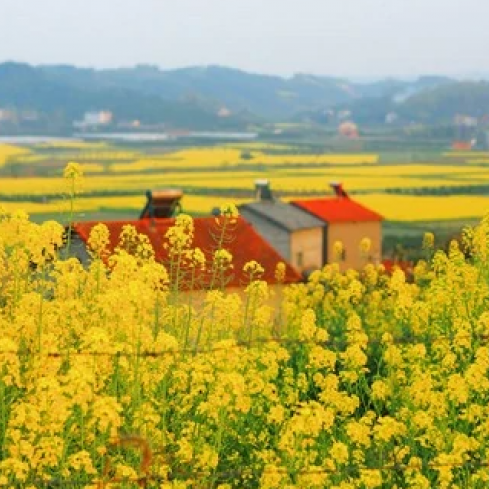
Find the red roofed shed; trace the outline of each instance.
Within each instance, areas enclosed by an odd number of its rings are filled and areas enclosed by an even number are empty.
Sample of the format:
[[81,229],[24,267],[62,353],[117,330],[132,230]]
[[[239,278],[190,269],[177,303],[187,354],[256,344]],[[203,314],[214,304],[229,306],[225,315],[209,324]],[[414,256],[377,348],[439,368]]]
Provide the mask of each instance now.
[[382,221],[383,217],[379,214],[348,198],[336,198],[324,198],[296,201],[292,201],[291,203],[328,223],[347,222],[353,222]]
[[[248,284],[249,278],[243,271],[243,267],[247,262],[255,260],[266,270],[261,278],[270,284],[278,284],[275,274],[276,267],[279,262],[285,262],[285,275],[283,283],[287,284],[301,282],[301,275],[279,255],[277,251],[269,245],[267,241],[261,237],[247,221],[239,217],[234,224],[230,224],[226,233],[227,237],[223,246],[233,257],[233,268],[225,273],[225,282],[227,287],[241,287]],[[129,225],[134,226],[138,233],[148,236],[158,261],[166,265],[169,263],[169,250],[163,246],[168,241],[165,237],[168,230],[175,225],[175,218],[144,218],[137,220],[104,222],[110,232],[110,240],[109,251],[113,253],[119,242],[119,237],[124,226]],[[216,217],[199,217],[193,219],[194,227],[194,235],[192,248],[200,248],[206,257],[207,270],[197,270],[197,283],[204,288],[210,284],[210,274],[209,270],[213,260],[213,255],[217,248],[216,239],[219,229]],[[98,222],[80,222],[73,225],[74,236],[73,247],[75,253],[83,262],[88,256],[86,249],[90,232]]]
[[[293,201],[290,203],[327,223],[326,241],[325,245],[327,258],[326,262],[330,263],[340,260],[342,270],[350,268],[358,269],[362,268],[366,261],[379,262],[382,255],[382,216],[376,212],[351,199],[340,183],[333,182],[331,185],[335,192],[335,196],[316,199],[300,200]],[[368,238],[371,244],[370,249],[367,253],[360,251],[360,244],[364,238]],[[335,243],[340,241],[344,249],[340,257],[336,256]]]

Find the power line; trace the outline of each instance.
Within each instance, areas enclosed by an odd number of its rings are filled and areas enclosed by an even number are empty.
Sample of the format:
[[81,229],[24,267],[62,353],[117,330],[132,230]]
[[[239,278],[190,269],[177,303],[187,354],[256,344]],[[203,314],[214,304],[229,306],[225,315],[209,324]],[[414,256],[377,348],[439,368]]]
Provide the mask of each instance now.
[[416,337],[394,338],[390,340],[370,339],[366,341],[342,340],[330,340],[324,341],[281,338],[265,338],[246,341],[223,340],[231,343],[222,346],[207,348],[179,348],[157,351],[144,350],[134,352],[118,351],[69,350],[62,352],[46,352],[25,349],[17,350],[0,350],[0,355],[15,355],[19,356],[40,355],[44,357],[61,358],[72,356],[144,357],[151,358],[156,358],[164,356],[189,355],[202,355],[237,348],[249,348],[267,344],[306,345],[314,345],[326,347],[332,347],[349,346],[353,344],[372,345],[412,345],[419,344],[432,345],[440,342],[477,341],[489,341],[489,335],[455,335],[452,337],[444,336],[420,338]]

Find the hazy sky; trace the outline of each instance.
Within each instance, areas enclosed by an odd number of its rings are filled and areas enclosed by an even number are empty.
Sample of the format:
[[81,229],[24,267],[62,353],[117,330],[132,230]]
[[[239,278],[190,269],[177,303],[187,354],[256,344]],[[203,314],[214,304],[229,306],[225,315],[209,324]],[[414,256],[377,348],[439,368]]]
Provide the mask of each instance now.
[[0,0],[0,61],[13,60],[39,64],[69,63],[81,66],[104,67],[130,66],[141,63],[155,64],[165,69],[194,65],[220,64],[256,72],[285,75],[301,72],[329,75],[356,76],[439,74],[461,74],[489,72],[489,0]]

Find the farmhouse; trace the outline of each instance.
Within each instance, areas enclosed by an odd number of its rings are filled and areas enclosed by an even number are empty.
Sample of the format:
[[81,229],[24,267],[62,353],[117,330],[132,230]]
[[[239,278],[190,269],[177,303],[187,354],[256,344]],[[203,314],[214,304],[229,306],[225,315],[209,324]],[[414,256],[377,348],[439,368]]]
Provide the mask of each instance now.
[[[239,217],[228,223],[223,232],[224,216],[210,216],[193,218],[193,236],[191,248],[198,248],[203,252],[205,267],[193,267],[189,260],[184,260],[179,267],[182,274],[188,277],[193,273],[194,277],[192,282],[196,289],[205,290],[212,287],[243,288],[249,283],[249,274],[243,270],[244,265],[252,260],[258,262],[265,270],[260,278],[271,285],[279,285],[300,282],[302,277],[245,219]],[[164,245],[168,242],[166,235],[168,230],[174,226],[176,221],[175,215],[179,209],[182,192],[174,190],[147,192],[148,201],[139,218],[134,220],[114,221],[104,222],[110,233],[109,252],[114,252],[119,243],[121,233],[125,226],[132,225],[138,234],[146,235],[154,250],[156,260],[170,269],[169,248]],[[70,249],[70,254],[76,257],[84,264],[88,264],[90,260],[88,242],[91,230],[98,222],[81,222],[73,224]],[[213,270],[213,264],[220,239],[222,243],[221,247],[232,255],[232,267],[228,267],[223,273],[216,274]],[[275,272],[280,261],[285,264],[282,278],[278,279]]]
[[[382,226],[383,216],[369,209],[350,198],[341,183],[332,182],[331,185],[335,192],[335,196],[316,199],[296,200],[291,202],[292,206],[317,218],[327,224],[324,246],[326,259],[324,263],[330,263],[338,260],[334,246],[336,242],[341,242],[342,248],[340,267],[342,271],[350,268],[359,269],[363,267],[367,261],[378,263],[382,260]],[[370,247],[366,254],[360,252],[360,243],[366,238],[370,241]]]
[[305,273],[321,268],[326,261],[325,249],[323,245],[326,241],[326,233],[327,223],[320,219],[298,208],[285,203],[275,198],[272,194],[268,180],[256,180],[255,185],[255,201],[239,206],[239,212],[247,221],[251,222],[256,231],[290,263],[298,272]]
[[[340,183],[331,183],[336,195],[317,199],[297,200],[287,204],[274,198],[268,180],[258,180],[255,184],[255,202],[239,206],[240,212],[266,240],[300,272],[304,274],[333,262],[340,261],[340,267],[343,271],[349,268],[361,269],[367,261],[379,263],[382,257],[382,216],[352,200]],[[360,244],[366,237],[371,243],[367,255],[360,253]],[[334,246],[337,241],[342,243],[342,251],[339,257]]]
[[[362,268],[366,262],[380,263],[382,256],[381,244],[382,236],[382,216],[351,199],[339,183],[331,184],[335,192],[335,196],[316,199],[296,200],[288,204],[275,198],[272,194],[268,180],[257,180],[255,184],[255,201],[239,206],[240,215],[223,231],[224,216],[219,215],[193,218],[194,227],[191,247],[200,249],[204,256],[205,267],[194,267],[186,260],[180,267],[180,271],[184,276],[193,273],[192,286],[203,291],[212,287],[243,288],[249,281],[249,274],[243,270],[244,265],[252,260],[258,262],[265,270],[261,278],[271,285],[279,285],[299,282],[312,271],[322,268],[325,264],[339,261],[341,270]],[[156,260],[171,269],[171,260],[166,235],[176,222],[176,215],[180,213],[183,194],[180,190],[147,191],[147,202],[138,219],[104,222],[110,233],[109,253],[114,252],[119,244],[121,234],[126,226],[132,225],[137,233],[146,236],[154,251]],[[98,222],[80,222],[72,225],[70,253],[87,265],[91,258],[88,248],[89,233]],[[223,248],[232,256],[232,265],[217,277],[213,269],[214,256],[220,240]],[[285,264],[284,278],[278,281],[275,273],[277,265],[280,261]],[[366,237],[370,245],[367,253],[360,252],[360,244]],[[335,246],[336,242],[341,242],[342,248],[340,256]]]

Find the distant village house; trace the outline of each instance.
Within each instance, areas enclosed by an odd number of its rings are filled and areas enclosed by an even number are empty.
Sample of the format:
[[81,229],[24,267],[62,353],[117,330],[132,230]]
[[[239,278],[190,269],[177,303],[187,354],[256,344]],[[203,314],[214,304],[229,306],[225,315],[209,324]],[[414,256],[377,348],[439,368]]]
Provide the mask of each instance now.
[[[283,258],[254,228],[251,224],[240,216],[227,230],[223,248],[232,255],[232,267],[216,281],[211,275],[211,266],[217,246],[216,236],[219,232],[219,217],[209,215],[209,217],[197,217],[193,219],[194,227],[193,247],[199,247],[204,254],[207,266],[205,270],[195,268],[195,289],[205,290],[214,285],[216,289],[223,285],[228,289],[242,289],[249,284],[249,275],[242,269],[247,262],[256,261],[264,268],[264,273],[260,278],[272,286],[281,287],[286,284],[301,282],[302,278],[296,269],[286,262]],[[133,225],[137,232],[147,236],[155,252],[155,259],[168,267],[170,261],[169,250],[165,247],[167,231],[175,225],[175,216],[179,211],[182,192],[177,190],[147,192],[148,199],[139,219],[131,220],[104,222],[110,232],[109,252],[114,252],[119,243],[119,238],[125,225]],[[81,222],[73,224],[70,254],[78,258],[86,266],[91,260],[88,245],[88,240],[92,229],[99,222]],[[276,276],[277,265],[281,262],[285,264],[284,273],[282,278]],[[183,263],[182,273],[189,272],[190,264]]]
[[82,129],[91,128],[95,128],[100,126],[104,126],[112,123],[113,119],[113,114],[111,111],[104,110],[100,111],[90,111],[85,113],[81,121],[75,121],[73,125],[78,128]]
[[[255,202],[244,204],[239,207],[240,212],[273,247],[300,272],[307,275],[311,271],[321,268],[328,263],[339,262],[342,271],[349,268],[360,269],[368,262],[380,263],[382,256],[382,216],[351,199],[340,183],[331,183],[335,192],[334,196],[315,199],[297,200],[287,204],[273,197],[269,182],[265,180],[258,180],[255,187],[256,195]],[[367,256],[360,252],[360,242],[367,237],[371,244]],[[341,256],[336,256],[335,243],[340,241],[343,246]]]
[[[249,283],[248,275],[243,269],[244,265],[252,260],[257,262],[266,270],[261,278],[273,286],[300,282],[312,272],[329,263],[338,262],[342,271],[352,268],[359,270],[368,262],[379,264],[382,259],[382,216],[351,199],[340,183],[331,183],[335,195],[320,198],[299,200],[286,203],[274,197],[268,180],[256,180],[255,185],[255,201],[239,206],[240,217],[236,219],[228,231],[223,248],[233,256],[233,268],[227,271],[222,283],[211,283],[209,274],[217,246],[216,237],[219,231],[220,216],[197,217],[193,219],[194,227],[193,246],[201,249],[205,256],[206,269],[197,271],[195,285],[204,290],[214,285],[241,290]],[[104,222],[110,232],[109,253],[116,250],[124,226],[132,225],[138,233],[147,236],[155,252],[156,260],[166,265],[170,262],[169,250],[165,245],[167,231],[175,225],[175,217],[181,210],[182,190],[168,189],[161,191],[148,191],[146,204],[138,219]],[[90,232],[98,222],[80,222],[73,224],[70,253],[86,265],[92,260],[88,247]],[[285,264],[284,279],[276,279],[276,266],[281,262]],[[366,237],[371,245],[366,253],[360,250],[360,244]],[[339,256],[336,245],[339,241],[343,245]]]
[[[335,192],[335,196],[304,200],[296,200],[291,202],[292,205],[323,221],[327,225],[326,240],[324,246],[326,250],[326,263],[331,263],[339,259],[341,271],[351,268],[359,270],[368,262],[379,264],[382,259],[382,226],[383,216],[350,198],[341,183],[332,182],[331,185]],[[370,248],[366,254],[360,251],[360,243],[366,238],[370,243]],[[335,243],[341,242],[343,249],[340,257],[336,257]]]
[[320,219],[275,198],[272,194],[268,180],[257,180],[255,190],[255,201],[239,206],[240,215],[250,222],[259,234],[267,241],[300,273],[306,273],[321,268],[327,260],[326,251],[323,245],[326,241],[326,223]]

